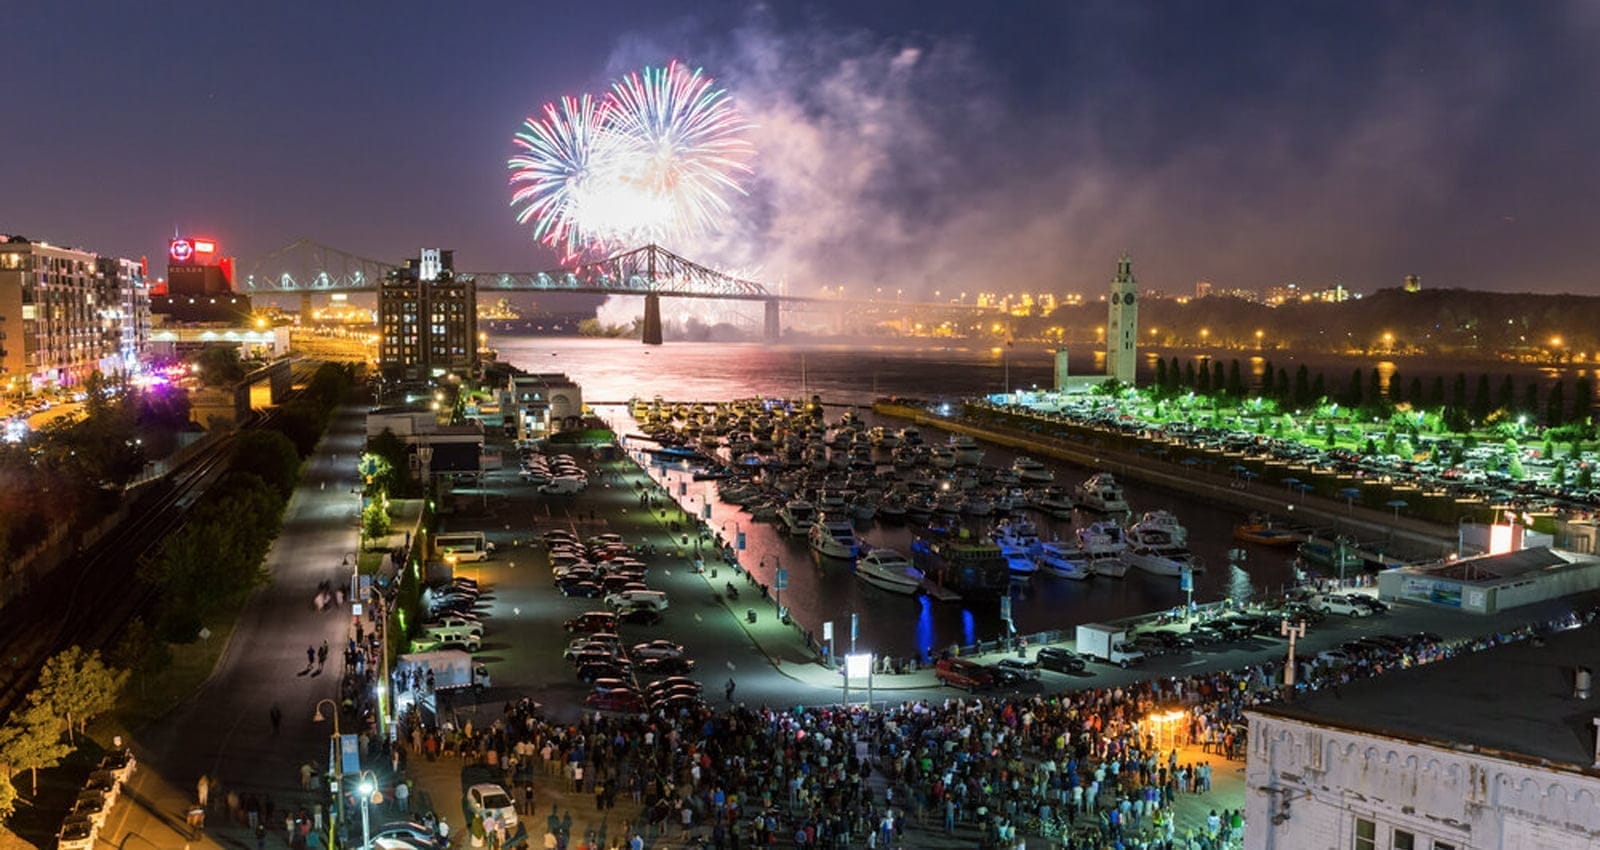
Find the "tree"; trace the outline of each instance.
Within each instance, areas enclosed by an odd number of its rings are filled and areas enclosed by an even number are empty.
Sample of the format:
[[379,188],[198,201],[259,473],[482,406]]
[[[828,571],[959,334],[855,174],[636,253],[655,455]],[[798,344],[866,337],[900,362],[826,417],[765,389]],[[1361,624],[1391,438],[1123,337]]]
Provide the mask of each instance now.
[[30,771],[32,785],[31,796],[37,796],[37,770],[55,767],[60,764],[60,760],[72,751],[73,747],[61,739],[59,719],[45,708],[37,705],[29,704],[17,711],[0,730],[0,776],[9,776],[22,771]]
[[1313,399],[1310,385],[1309,370],[1305,364],[1301,364],[1295,373],[1292,403],[1297,407],[1303,408],[1310,404]]
[[1198,385],[1196,375],[1195,365],[1193,361],[1188,361],[1184,367],[1184,385],[1191,390],[1197,389]]
[[1315,377],[1312,382],[1310,394],[1310,403],[1316,403],[1327,397],[1324,375],[1320,371]]
[[1433,381],[1428,401],[1428,406],[1437,409],[1443,409],[1446,403],[1445,384],[1443,376],[1436,376]]
[[30,702],[49,711],[64,722],[70,743],[74,740],[74,732],[83,732],[89,720],[115,707],[117,699],[128,678],[128,672],[109,667],[102,661],[98,650],[86,651],[75,645],[47,660],[40,673],[37,687],[29,696]]
[[1242,378],[1241,364],[1237,358],[1232,358],[1229,365],[1226,390],[1229,395],[1237,399],[1245,398],[1246,391]]
[[1286,369],[1278,368],[1273,397],[1281,404],[1287,404],[1291,402],[1290,380]]
[[1587,490],[1593,488],[1593,469],[1591,464],[1582,464],[1579,468],[1577,480],[1577,486],[1582,489]]
[[1421,408],[1424,402],[1423,391],[1423,386],[1420,377],[1412,377],[1406,398],[1409,399],[1414,408]]
[[1575,381],[1573,408],[1568,421],[1580,425],[1588,425],[1592,414],[1593,399],[1595,391],[1593,381],[1587,377],[1580,377]]
[[205,346],[195,357],[195,362],[201,382],[206,385],[215,387],[232,385],[244,377],[245,370],[239,359],[237,348],[229,345],[211,344]]
[[1514,397],[1515,390],[1513,377],[1507,374],[1503,378],[1496,400],[1496,407],[1508,411],[1513,411],[1515,402]]
[[8,771],[0,771],[0,823],[8,818],[15,809],[17,794]]
[[367,453],[378,457],[381,461],[379,473],[374,475],[372,486],[393,494],[404,494],[415,491],[415,486],[409,476],[410,462],[409,446],[387,427],[383,432],[368,439]]
[[1212,390],[1211,370],[1202,362],[1197,372],[1197,382],[1194,388],[1198,394],[1209,395]]
[[1490,379],[1487,373],[1481,373],[1478,379],[1476,389],[1469,412],[1474,421],[1482,422],[1487,417],[1492,408],[1490,385]]
[[108,660],[118,667],[138,674],[142,694],[147,674],[158,672],[170,664],[171,655],[166,643],[160,640],[152,629],[147,626],[143,618],[136,616],[124,628],[120,638],[108,653]]
[[236,435],[233,449],[232,470],[237,473],[256,475],[286,498],[291,494],[299,476],[300,458],[295,445],[288,437],[274,431],[250,430]]
[[1384,400],[1384,393],[1382,379],[1377,367],[1370,371],[1367,388],[1363,400],[1367,407],[1376,409],[1382,407]]
[[1219,359],[1212,362],[1211,390],[1214,395],[1222,395],[1225,391],[1226,384],[1225,373],[1225,368]]
[[379,539],[389,534],[392,524],[386,505],[387,499],[380,494],[378,498],[373,498],[364,510],[362,516],[363,538],[370,540]]
[[1454,381],[1450,406],[1455,407],[1464,413],[1468,410],[1467,380],[1464,373],[1458,373]]
[[1528,382],[1525,388],[1521,412],[1530,417],[1538,416],[1539,406],[1539,386],[1536,380]]
[[1546,424],[1551,427],[1557,427],[1565,423],[1564,381],[1557,380],[1551,388],[1547,404],[1546,419]]
[[1399,404],[1407,398],[1405,395],[1405,386],[1398,372],[1393,372],[1390,377],[1388,398],[1392,404]]
[[1163,393],[1167,390],[1168,378],[1168,370],[1166,361],[1158,357],[1156,361],[1155,384],[1158,393]]

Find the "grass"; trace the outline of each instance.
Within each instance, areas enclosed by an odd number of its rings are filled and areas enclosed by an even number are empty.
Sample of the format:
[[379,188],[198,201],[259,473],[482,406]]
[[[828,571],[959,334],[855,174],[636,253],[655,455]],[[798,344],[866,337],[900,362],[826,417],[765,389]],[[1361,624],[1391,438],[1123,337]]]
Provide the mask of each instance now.
[[136,672],[131,676],[115,717],[107,722],[117,727],[108,731],[107,735],[123,732],[138,733],[160,719],[169,711],[194,693],[211,674],[236,625],[238,617],[243,608],[242,604],[226,613],[210,631],[210,636],[185,644],[167,644],[171,662],[161,670],[143,674]]

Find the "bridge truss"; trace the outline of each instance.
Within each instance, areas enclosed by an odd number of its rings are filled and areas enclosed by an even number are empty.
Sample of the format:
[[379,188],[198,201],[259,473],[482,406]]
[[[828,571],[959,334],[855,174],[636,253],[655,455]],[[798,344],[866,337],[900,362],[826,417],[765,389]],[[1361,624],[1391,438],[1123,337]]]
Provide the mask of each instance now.
[[[685,258],[652,244],[565,269],[537,272],[458,272],[456,277],[474,279],[480,291],[564,291],[645,295],[658,294],[719,298],[766,299],[775,295],[762,283],[739,279]],[[387,273],[397,266],[324,246],[304,238],[260,258],[243,281],[245,290],[262,294],[377,290]]]

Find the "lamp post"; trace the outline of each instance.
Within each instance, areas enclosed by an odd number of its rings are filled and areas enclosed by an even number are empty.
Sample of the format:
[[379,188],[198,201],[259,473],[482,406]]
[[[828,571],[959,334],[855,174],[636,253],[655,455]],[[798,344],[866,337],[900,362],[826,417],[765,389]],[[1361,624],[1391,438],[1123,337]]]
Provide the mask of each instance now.
[[1289,697],[1292,698],[1295,681],[1295,648],[1297,639],[1305,637],[1306,631],[1306,625],[1303,620],[1291,626],[1286,618],[1280,622],[1280,634],[1288,639],[1287,660],[1284,676],[1284,683],[1287,689]]
[[363,770],[360,776],[360,780],[357,789],[361,796],[362,831],[363,837],[362,848],[367,848],[370,844],[369,801],[377,795],[377,776],[370,770]]
[[332,744],[336,805],[334,818],[330,818],[329,829],[329,846],[333,846],[339,823],[343,820],[344,810],[344,798],[342,782],[342,739],[339,727],[339,713],[337,704],[333,699],[324,698],[317,703],[314,711],[313,722],[319,723],[326,719],[321,711],[322,704],[328,704],[332,710],[333,733]]

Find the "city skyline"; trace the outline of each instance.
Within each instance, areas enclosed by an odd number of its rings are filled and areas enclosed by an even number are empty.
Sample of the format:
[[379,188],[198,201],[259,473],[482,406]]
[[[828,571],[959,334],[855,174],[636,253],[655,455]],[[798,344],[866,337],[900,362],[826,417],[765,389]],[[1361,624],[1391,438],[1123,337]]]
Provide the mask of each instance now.
[[21,8],[7,19],[18,38],[14,87],[42,109],[38,124],[15,123],[0,172],[15,199],[0,232],[157,262],[172,232],[215,237],[244,264],[301,236],[389,262],[428,245],[454,249],[465,270],[551,269],[560,259],[513,219],[504,169],[518,124],[561,95],[595,89],[625,70],[679,59],[712,75],[754,123],[755,173],[725,232],[675,248],[692,257],[802,289],[841,284],[857,289],[1089,292],[1105,288],[1106,268],[1124,248],[1137,260],[1142,284],[1176,294],[1203,278],[1222,288],[1259,288],[1287,282],[1371,291],[1419,274],[1427,287],[1596,294],[1581,216],[1594,192],[1595,111],[1583,109],[1596,67],[1581,52],[1600,19],[1582,4],[1462,4],[1431,11],[1380,6],[1232,7],[1016,4],[1006,18],[976,19],[957,4],[813,4],[798,10],[738,4],[612,3],[558,12],[487,3],[450,17],[423,14],[423,6],[255,9],[177,4],[154,12],[104,2]]

